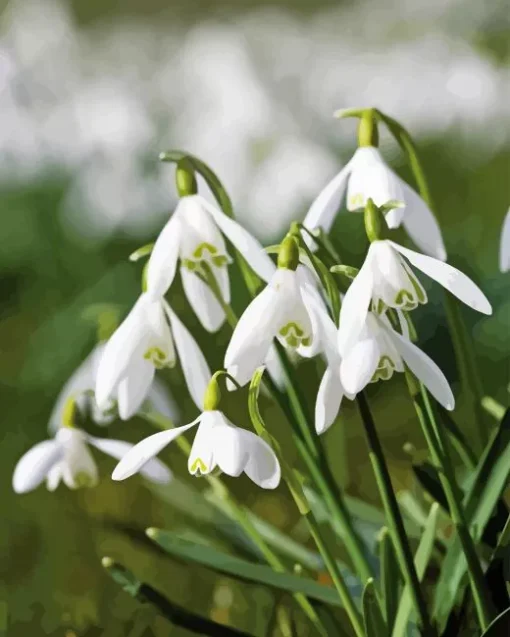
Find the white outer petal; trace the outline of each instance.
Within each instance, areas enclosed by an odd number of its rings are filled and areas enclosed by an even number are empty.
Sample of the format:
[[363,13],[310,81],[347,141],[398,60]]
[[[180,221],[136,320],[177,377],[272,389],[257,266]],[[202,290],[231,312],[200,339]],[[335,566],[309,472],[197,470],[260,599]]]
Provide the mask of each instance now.
[[198,409],[203,410],[203,401],[206,389],[211,377],[210,369],[206,360],[198,344],[193,337],[168,304],[164,304],[170,322],[181,366],[189,392]]
[[184,291],[189,302],[195,314],[205,329],[210,332],[215,332],[221,327],[225,320],[225,314],[221,306],[218,302],[208,285],[203,282],[197,275],[186,268],[182,266],[181,271],[181,275]]
[[123,480],[131,476],[140,471],[145,464],[156,456],[166,446],[180,435],[197,424],[201,416],[200,416],[191,423],[177,428],[156,433],[144,439],[129,450],[116,467],[112,474],[112,480]]
[[47,440],[37,444],[24,454],[18,462],[15,468],[12,482],[13,490],[17,493],[25,493],[33,490],[39,486],[45,479],[51,470],[63,457],[63,450],[60,444],[54,440]]
[[325,371],[320,384],[316,399],[315,408],[315,428],[318,435],[323,434],[333,423],[338,414],[344,393],[340,378],[340,368],[333,368],[328,366]]
[[270,280],[276,269],[275,265],[258,240],[256,239],[238,223],[224,214],[214,206],[201,197],[201,202],[203,206],[209,213],[219,228],[235,247],[239,251],[255,273],[262,279],[267,282]]
[[350,347],[346,355],[342,360],[340,367],[340,376],[343,387],[347,393],[354,395],[363,390],[373,377],[380,359],[380,348],[375,338],[368,337],[360,340]]
[[120,381],[117,391],[118,411],[119,415],[122,420],[127,420],[134,416],[148,396],[155,374],[155,370],[154,365],[145,359],[141,358],[132,363],[126,376]]
[[[322,228],[325,232],[329,232],[333,224],[335,215],[339,207],[345,191],[346,184],[352,168],[352,158],[344,167],[325,187],[314,201],[304,219],[303,224],[307,229],[312,230]],[[308,246],[312,247],[313,242],[307,233],[303,233],[303,237]]]
[[449,410],[453,410],[455,405],[455,400],[452,391],[446,378],[441,370],[434,361],[410,341],[405,338],[387,326],[383,328],[399,353],[409,368],[415,375],[427,388],[440,404]]
[[[134,446],[133,444],[123,441],[113,439],[99,438],[87,436],[88,442],[104,453],[120,461]],[[152,481],[158,483],[168,483],[172,478],[172,473],[168,467],[156,458],[151,458],[140,470],[140,474]]]
[[300,290],[303,301],[311,320],[313,332],[313,339],[310,347],[300,346],[297,350],[299,354],[306,357],[311,357],[322,351],[329,361],[333,361],[338,359],[337,333],[337,328],[329,315],[325,305],[317,290],[308,284],[300,286]]
[[61,463],[57,462],[49,471],[46,478],[46,487],[48,491],[52,492],[56,490],[60,483],[62,479],[62,470]]
[[161,413],[174,421],[177,421],[179,417],[179,411],[174,399],[171,394],[169,389],[164,382],[156,376],[151,386],[147,399],[151,408]]
[[504,220],[501,234],[500,245],[500,259],[499,263],[501,272],[506,272],[510,270],[510,207],[506,215]]
[[410,263],[433,279],[439,283],[460,300],[472,308],[480,312],[488,315],[492,315],[492,308],[487,298],[476,284],[468,277],[463,273],[452,266],[448,264],[433,258],[416,252],[403,247],[391,241],[392,246],[411,262]]
[[442,261],[446,261],[447,255],[442,236],[441,230],[437,220],[432,212],[422,198],[403,180],[399,179],[400,183],[403,190],[406,206],[402,222],[407,233],[416,246],[425,253],[433,257]]
[[179,255],[179,246],[181,238],[182,226],[178,216],[180,202],[175,212],[168,221],[159,235],[155,243],[148,262],[147,271],[147,289],[148,293],[155,297],[163,296],[167,291],[174,279]]
[[373,277],[370,249],[364,263],[358,274],[350,285],[342,301],[340,316],[338,338],[338,348],[341,355],[344,356],[352,345],[356,342],[360,333],[363,328],[367,316],[372,295],[373,285]]

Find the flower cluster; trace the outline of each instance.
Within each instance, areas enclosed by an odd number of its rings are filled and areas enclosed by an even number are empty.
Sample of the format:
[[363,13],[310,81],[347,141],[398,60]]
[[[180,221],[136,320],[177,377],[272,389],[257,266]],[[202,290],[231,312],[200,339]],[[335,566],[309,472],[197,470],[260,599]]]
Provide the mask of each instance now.
[[[344,169],[318,195],[301,226],[295,224],[278,249],[276,265],[257,240],[229,216],[198,194],[194,163],[186,158],[178,161],[176,175],[179,204],[152,247],[143,278],[142,293],[124,320],[105,343],[101,344],[67,384],[50,420],[55,439],[39,443],[23,456],[15,469],[13,482],[16,493],[32,490],[46,478],[49,489],[55,489],[61,479],[71,488],[96,484],[98,471],[87,445],[91,445],[120,460],[112,476],[119,481],[139,472],[151,480],[167,482],[172,473],[155,457],[166,445],[196,425],[197,429],[187,464],[191,475],[207,475],[217,468],[229,476],[245,474],[262,488],[274,488],[279,484],[281,472],[278,455],[266,440],[231,423],[220,409],[218,382],[195,339],[165,299],[179,267],[184,292],[202,327],[213,333],[223,325],[230,311],[230,256],[226,241],[265,287],[252,300],[235,326],[223,361],[229,389],[249,383],[258,368],[265,365],[284,389],[275,342],[286,351],[307,359],[321,354],[327,365],[316,395],[315,429],[320,435],[333,424],[344,396],[352,399],[370,383],[391,379],[395,372],[413,374],[447,410],[454,409],[455,399],[445,376],[433,360],[412,342],[409,313],[427,302],[427,294],[413,268],[427,275],[464,303],[483,314],[491,314],[491,306],[482,291],[463,273],[446,263],[446,252],[438,223],[426,203],[386,165],[377,148],[376,130],[362,118],[358,151]],[[116,440],[91,437],[76,426],[76,414],[87,407],[95,421],[106,425],[117,416],[126,421],[140,411],[148,399],[161,411],[172,411],[158,389],[157,371],[179,362],[189,393],[201,415],[191,423],[149,436],[135,446]],[[329,231],[345,191],[348,211],[362,211],[370,244],[364,263],[343,295],[340,312],[335,312],[320,272],[330,274],[318,255],[323,246],[319,231]],[[385,237],[389,231],[401,225],[424,254],[406,248]]]

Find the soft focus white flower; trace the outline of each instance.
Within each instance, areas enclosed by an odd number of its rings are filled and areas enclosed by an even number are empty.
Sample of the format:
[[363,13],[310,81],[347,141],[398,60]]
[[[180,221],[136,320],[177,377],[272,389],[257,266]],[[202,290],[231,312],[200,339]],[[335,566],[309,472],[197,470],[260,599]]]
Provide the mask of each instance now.
[[[98,343],[89,355],[73,373],[63,387],[54,405],[49,421],[49,430],[53,433],[61,426],[62,416],[67,402],[71,397],[75,400],[78,410],[84,415],[89,415],[97,425],[108,425],[116,418],[117,397],[111,398],[101,410],[95,399],[94,392],[99,364],[105,349],[105,342]],[[166,387],[159,379],[155,378],[147,396],[151,407],[175,421],[178,414],[176,406]],[[122,408],[123,413],[128,413],[124,404]]]
[[196,405],[201,409],[203,396],[211,375],[206,361],[197,343],[167,303],[143,293],[137,301],[131,311],[106,344],[97,371],[95,387],[96,400],[100,409],[106,409],[113,397],[117,396],[119,416],[127,420],[137,411],[149,393],[157,369],[174,366],[176,359],[176,348],[190,394]]
[[[37,444],[24,454],[17,464],[13,476],[13,488],[16,493],[24,493],[34,490],[46,479],[47,488],[51,491],[56,489],[61,480],[70,488],[75,489],[81,487],[94,487],[98,482],[98,473],[97,466],[88,448],[89,444],[116,459],[123,457],[134,445],[123,441],[89,436],[82,430],[72,427],[61,427],[56,433],[54,438]],[[170,470],[158,460],[154,459],[145,465],[142,474],[153,482],[166,483],[170,481],[172,477]]]
[[509,208],[506,215],[504,220],[501,234],[500,245],[500,268],[501,272],[506,272],[510,270],[510,208]]
[[157,433],[143,440],[125,455],[115,469],[112,475],[113,480],[123,480],[142,470],[150,460],[172,441],[187,430],[197,425],[198,427],[188,460],[188,471],[194,475],[207,475],[217,467],[229,476],[237,477],[243,472],[260,487],[272,490],[278,486],[281,475],[279,462],[271,447],[262,439],[253,433],[233,425],[221,411],[213,410],[204,412],[191,423],[177,428]]
[[300,272],[280,267],[274,274],[266,288],[250,303],[241,317],[234,331],[226,352],[224,364],[229,373],[242,385],[248,382],[257,368],[265,363],[274,338],[278,339],[285,347],[298,352],[301,356],[310,357],[319,353],[324,346],[324,336],[332,322],[321,303],[317,300],[318,292],[302,276]]
[[460,300],[479,312],[490,315],[492,311],[489,301],[480,289],[464,274],[447,263],[405,248],[392,241],[383,240],[372,242],[363,266],[349,288],[342,302],[339,336],[340,352],[344,351],[349,345],[350,341],[357,338],[364,324],[371,300],[377,310],[381,310],[381,302],[390,307],[407,310],[413,309],[420,303],[425,303],[427,298],[423,288],[404,259],[401,254],[414,266],[439,283]]
[[361,328],[356,335],[346,346],[339,343],[339,348],[343,355],[340,367],[340,378],[346,391],[353,395],[361,391],[368,383],[390,379],[394,372],[404,372],[404,362],[411,371],[427,388],[439,403],[449,410],[454,408],[455,401],[448,382],[439,367],[429,357],[410,341],[407,334],[401,335],[393,330],[386,316],[368,312],[362,321]]
[[396,228],[402,223],[414,243],[424,252],[442,260],[446,260],[446,252],[438,223],[433,214],[420,196],[387,165],[376,147],[359,147],[352,158],[340,172],[326,186],[312,204],[304,220],[304,225],[310,230],[321,228],[329,232],[347,187],[346,205],[348,210],[353,211],[364,208],[369,197],[379,207],[390,201],[404,202],[405,206],[394,208],[384,215],[389,228]]
[[225,215],[199,195],[189,195],[181,198],[174,213],[161,232],[154,246],[149,260],[147,274],[147,289],[149,294],[156,296],[164,295],[173,281],[179,258],[181,265],[181,274],[184,290],[189,302],[205,329],[212,332],[218,330],[225,320],[225,314],[210,288],[197,274],[204,274],[202,263],[206,262],[213,272],[225,301],[230,302],[230,289],[229,276],[227,267],[231,260],[227,252],[222,233],[226,236],[243,256],[250,266],[263,280],[268,281],[274,272],[275,266],[260,244],[252,235],[236,222]]

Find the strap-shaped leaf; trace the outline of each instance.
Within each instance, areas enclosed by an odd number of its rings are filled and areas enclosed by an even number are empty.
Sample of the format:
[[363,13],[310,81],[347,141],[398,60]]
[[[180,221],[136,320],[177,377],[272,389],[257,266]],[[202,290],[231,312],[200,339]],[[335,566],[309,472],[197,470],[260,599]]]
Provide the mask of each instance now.
[[382,597],[386,627],[388,632],[392,631],[397,611],[399,602],[402,577],[389,531],[387,527],[382,528],[379,538],[380,576]]
[[[431,506],[426,525],[417,550],[415,555],[414,562],[420,582],[423,578],[433,550],[436,533],[439,506],[435,501]],[[392,637],[406,637],[408,624],[411,616],[412,606],[411,598],[408,586],[405,586],[400,601],[392,633]]]
[[[476,471],[469,485],[464,501],[465,514],[473,537],[475,542],[479,542],[487,524],[507,484],[510,473],[510,410],[508,410],[492,440],[486,448],[480,460]],[[444,628],[449,615],[459,596],[461,584],[465,575],[467,566],[458,537],[455,537],[447,552],[436,588],[433,613],[440,629]],[[503,519],[500,529],[505,524]]]
[[174,533],[158,529],[148,529],[147,535],[173,557],[188,562],[192,562],[239,580],[261,585],[265,585],[275,589],[291,593],[303,593],[308,597],[337,607],[341,606],[338,594],[334,589],[318,584],[310,579],[286,573],[279,573],[266,566],[249,562],[216,550],[210,547],[198,545],[179,538]]
[[481,637],[507,637],[510,633],[510,606],[494,620],[484,632]]
[[362,600],[363,618],[366,637],[387,637],[388,631],[377,595],[373,578],[369,578],[366,583],[363,593]]

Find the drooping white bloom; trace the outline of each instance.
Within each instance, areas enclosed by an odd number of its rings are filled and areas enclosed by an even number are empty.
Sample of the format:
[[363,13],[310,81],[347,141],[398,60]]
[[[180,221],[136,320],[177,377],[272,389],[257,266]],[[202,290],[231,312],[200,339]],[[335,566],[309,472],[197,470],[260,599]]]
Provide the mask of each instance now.
[[229,476],[237,477],[243,472],[260,487],[267,489],[275,489],[280,481],[281,474],[279,462],[271,447],[262,439],[253,433],[232,424],[220,410],[204,411],[204,412],[191,423],[177,428],[157,433],[143,440],[125,455],[115,469],[112,475],[113,480],[123,480],[142,470],[150,460],[172,441],[189,429],[197,425],[198,427],[188,461],[188,471],[194,475],[207,475],[217,467]]
[[164,295],[173,281],[179,258],[183,287],[189,302],[205,329],[214,333],[225,321],[225,314],[210,288],[197,274],[203,274],[203,262],[207,263],[214,274],[224,300],[228,303],[230,299],[230,288],[228,266],[231,260],[227,253],[223,233],[243,256],[250,266],[263,280],[268,281],[274,272],[275,266],[258,241],[239,224],[224,214],[199,195],[189,195],[181,198],[175,211],[158,237],[149,260],[147,274],[147,291],[154,296]]
[[143,292],[128,315],[111,337],[105,346],[96,375],[95,392],[96,400],[100,409],[106,408],[113,397],[117,397],[120,418],[129,419],[139,408],[148,395],[154,379],[156,369],[173,366],[176,361],[176,349],[190,394],[196,405],[201,409],[203,396],[211,375],[208,365],[197,343],[167,303]]
[[479,312],[490,315],[492,311],[489,301],[480,289],[464,274],[447,263],[405,248],[391,241],[382,240],[372,242],[363,265],[344,297],[341,308],[339,338],[340,352],[345,351],[351,340],[356,340],[364,324],[371,301],[374,307],[380,312],[384,306],[406,310],[414,309],[419,303],[425,303],[427,299],[426,293],[409,266],[403,258],[404,257],[414,266],[439,283],[460,300]]
[[407,332],[402,335],[393,330],[386,316],[368,312],[364,317],[359,333],[347,344],[339,344],[342,355],[342,361],[340,367],[340,377],[346,391],[353,395],[361,391],[368,383],[390,379],[394,372],[404,372],[404,362],[411,371],[427,388],[440,404],[450,411],[454,408],[455,401],[450,387],[446,378],[435,362],[409,340]]
[[509,208],[506,215],[504,220],[501,234],[499,259],[500,263],[500,272],[506,272],[510,270],[510,208]]
[[[389,228],[396,228],[403,224],[406,231],[416,245],[424,252],[441,260],[446,260],[446,252],[438,223],[433,214],[420,196],[386,164],[377,147],[365,146],[357,149],[353,157],[344,167],[326,186],[312,204],[304,220],[304,226],[310,230],[321,228],[328,233],[347,188],[346,204],[349,211],[355,211],[364,208],[369,197],[379,207],[390,201],[404,202],[405,206],[392,209],[384,215]],[[308,236],[303,236],[307,242],[311,241]]]
[[[94,393],[98,368],[105,349],[105,342],[98,343],[89,355],[73,373],[63,387],[55,403],[49,421],[49,431],[53,433],[61,426],[62,416],[67,402],[71,397],[75,400],[78,410],[84,415],[89,415],[97,425],[108,425],[115,419],[117,409],[128,418],[132,415],[123,402],[126,398],[125,393],[109,400],[103,409],[100,409],[95,398]],[[177,416],[177,408],[166,387],[159,379],[155,378],[146,397],[152,408],[174,420]]]
[[320,352],[323,345],[323,336],[328,325],[333,323],[317,298],[318,292],[296,271],[280,267],[275,273],[267,286],[249,305],[241,317],[234,331],[226,352],[224,364],[228,372],[242,385],[248,382],[257,368],[264,364],[274,338],[278,339],[285,347],[298,352],[301,356],[310,357]]
[[[16,466],[13,477],[13,488],[16,493],[24,493],[34,490],[45,480],[49,491],[54,491],[62,480],[69,488],[92,487],[98,483],[98,469],[87,445],[91,445],[116,459],[123,457],[134,445],[123,441],[89,436],[82,430],[72,427],[60,427],[53,439],[38,443],[22,456]],[[168,483],[172,477],[170,470],[156,458],[146,464],[142,472],[145,477],[155,482]]]

